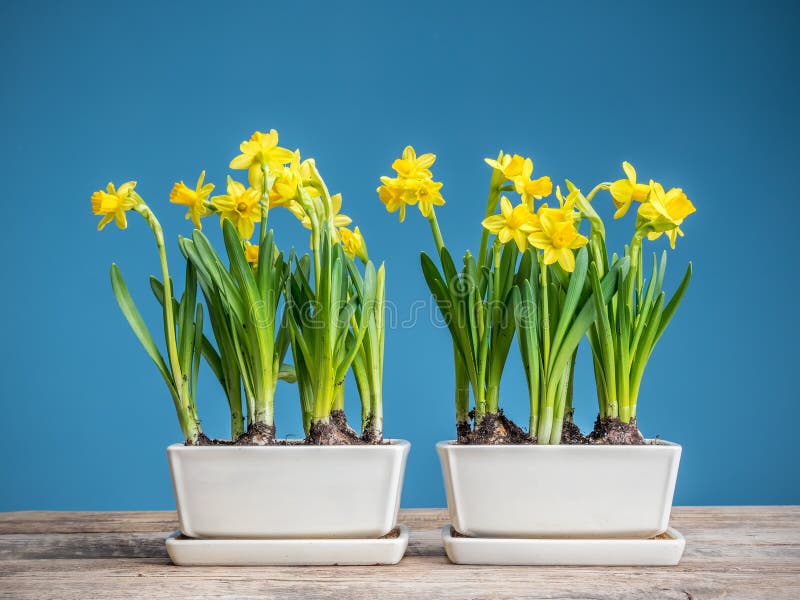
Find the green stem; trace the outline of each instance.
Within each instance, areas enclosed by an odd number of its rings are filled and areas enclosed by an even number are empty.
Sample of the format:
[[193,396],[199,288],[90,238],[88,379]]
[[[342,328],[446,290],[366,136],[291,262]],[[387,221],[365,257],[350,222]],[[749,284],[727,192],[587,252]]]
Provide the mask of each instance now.
[[162,226],[155,215],[146,204],[141,203],[134,209],[144,217],[154,234],[156,241],[162,273],[164,292],[164,312],[166,345],[174,387],[178,394],[175,402],[182,431],[186,439],[192,442],[196,442],[201,432],[200,424],[188,393],[188,377],[184,379],[180,364],[177,346],[174,310],[172,299],[173,295],[171,278],[169,272]]
[[261,246],[266,238],[267,232],[267,223],[269,207],[269,200],[268,177],[269,170],[266,164],[262,163],[261,167],[262,173],[262,186],[261,209],[261,222],[259,234],[259,245]]
[[[496,168],[493,172],[490,184],[490,188],[487,199],[487,204],[485,214],[485,218],[493,215],[496,211],[500,196],[501,187],[506,177],[499,171]],[[479,270],[484,263],[488,249],[488,241],[489,231],[482,227],[482,232],[478,256],[478,261],[477,263]]]
[[443,240],[440,228],[436,216],[435,211],[433,207],[431,207],[430,213],[428,218],[429,222],[436,246],[438,255],[441,255],[442,250],[445,246]]
[[241,409],[237,410],[232,407],[230,412],[231,418],[230,422],[231,434],[231,440],[236,441],[244,432],[244,428],[243,417]]
[[550,345],[551,342],[550,337],[549,299],[547,276],[548,268],[542,257],[540,257],[541,285],[542,325],[543,362],[545,366],[549,365]]
[[453,350],[455,371],[455,401],[456,423],[469,422],[469,381],[466,368],[454,342]]
[[333,404],[333,410],[344,411],[345,405],[344,383],[335,386],[335,392]]

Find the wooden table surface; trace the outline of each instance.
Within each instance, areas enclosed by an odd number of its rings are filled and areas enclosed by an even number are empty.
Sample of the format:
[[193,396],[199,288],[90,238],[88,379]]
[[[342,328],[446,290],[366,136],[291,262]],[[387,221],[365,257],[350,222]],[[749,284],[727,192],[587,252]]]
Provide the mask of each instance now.
[[30,512],[0,513],[0,598],[26,599],[161,598],[279,598],[283,599],[348,598],[392,599],[399,598],[614,598],[674,598],[678,599],[739,598],[800,599],[800,507],[675,507],[671,524],[685,535],[688,547],[678,567],[629,568],[611,567],[489,567],[452,565],[445,556],[440,539],[440,527],[448,521],[445,509],[402,510],[399,521],[410,526],[411,536],[407,554],[399,565],[371,567],[333,567],[189,568],[172,566],[165,552],[164,537],[178,526],[174,512]]

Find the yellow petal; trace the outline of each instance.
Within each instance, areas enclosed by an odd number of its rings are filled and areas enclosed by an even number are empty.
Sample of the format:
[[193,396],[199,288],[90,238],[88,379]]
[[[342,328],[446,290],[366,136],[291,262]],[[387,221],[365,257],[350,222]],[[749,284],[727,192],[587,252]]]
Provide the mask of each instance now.
[[509,219],[513,211],[513,208],[509,200],[506,196],[502,196],[500,200],[501,212],[505,219]]
[[114,220],[114,215],[110,214],[105,214],[98,224],[98,228],[97,226],[98,231],[100,231],[109,223],[113,220]]
[[618,208],[626,204],[630,204],[632,198],[633,188],[631,184],[628,180],[617,180],[611,184],[610,191],[613,201]]
[[532,159],[526,158],[523,164],[521,176],[526,179],[530,178],[533,172],[534,168]]
[[494,215],[489,217],[488,217],[482,221],[482,226],[486,229],[491,233],[496,234],[504,227],[506,222],[505,218],[501,215]]
[[623,169],[627,176],[628,180],[632,185],[636,184],[637,176],[636,172],[633,166],[629,162],[625,161],[622,164]]
[[431,153],[425,153],[427,154],[420,155],[417,159],[417,165],[422,168],[428,168],[433,165],[436,159],[436,155]]
[[524,252],[527,246],[527,234],[521,230],[517,230],[514,234],[514,239],[520,252]]
[[565,271],[569,272],[573,272],[575,268],[575,258],[572,250],[566,248],[562,248],[559,252],[558,257],[558,261],[561,266]]
[[555,248],[551,246],[544,247],[543,255],[544,263],[548,265],[556,262],[559,260],[560,252]]
[[252,161],[252,156],[245,154],[240,154],[230,161],[229,168],[234,169],[247,169],[251,165]]

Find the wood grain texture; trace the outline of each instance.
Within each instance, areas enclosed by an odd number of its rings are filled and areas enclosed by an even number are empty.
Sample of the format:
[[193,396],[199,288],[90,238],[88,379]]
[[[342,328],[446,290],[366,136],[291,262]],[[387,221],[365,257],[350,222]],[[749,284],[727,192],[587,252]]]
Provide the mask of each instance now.
[[447,522],[447,512],[440,509],[401,510],[400,520],[412,529],[408,552],[400,565],[376,567],[179,568],[170,564],[164,548],[164,537],[177,526],[174,512],[101,513],[49,512],[0,513],[0,598],[28,599],[160,598],[366,598],[375,599],[416,598],[463,598],[486,599],[519,598],[677,598],[681,599],[732,598],[800,599],[800,507],[676,507],[671,524],[687,537],[687,549],[680,566],[665,568],[484,567],[451,565],[444,554],[438,529]]

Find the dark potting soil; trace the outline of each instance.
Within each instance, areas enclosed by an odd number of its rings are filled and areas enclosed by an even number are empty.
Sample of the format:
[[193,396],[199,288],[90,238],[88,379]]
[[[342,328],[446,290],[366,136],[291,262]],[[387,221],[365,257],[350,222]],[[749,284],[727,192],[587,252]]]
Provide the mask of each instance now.
[[582,434],[578,426],[571,421],[568,421],[563,424],[561,440],[561,444],[568,445],[581,445],[589,443],[588,438]]
[[[520,427],[507,418],[501,409],[497,414],[487,414],[481,423],[472,429],[469,422],[457,422],[457,445],[481,444],[493,445],[516,444],[536,444],[535,437],[531,437]],[[568,445],[583,445],[587,444],[608,445],[641,445],[646,443],[638,428],[635,417],[628,423],[623,423],[617,418],[597,418],[593,432],[586,437],[574,422],[567,421],[563,424],[561,444]],[[470,417],[474,419],[474,412],[470,412]]]
[[275,432],[276,430],[274,425],[267,425],[263,423],[255,423],[248,426],[248,430],[237,439],[234,445],[241,446],[258,446],[273,445],[275,442]]
[[332,411],[330,420],[326,423],[317,422],[312,423],[308,434],[306,438],[305,443],[309,445],[361,445],[365,443],[349,425],[343,411]]
[[[467,444],[499,445],[510,444],[530,444],[535,443],[523,429],[506,417],[501,409],[496,413],[486,414],[473,430],[464,436]],[[459,443],[461,443],[462,431],[459,431]]]
[[191,446],[256,446],[279,445],[373,445],[388,444],[383,439],[382,434],[373,431],[368,421],[363,437],[359,436],[349,425],[343,411],[332,411],[329,423],[325,424],[320,423],[312,424],[311,429],[307,437],[301,442],[285,439],[275,440],[275,426],[268,426],[262,423],[258,423],[248,426],[248,431],[243,434],[235,441],[220,439],[213,439],[201,433],[196,442],[186,441],[184,445]]
[[623,423],[617,418],[607,417],[601,418],[598,416],[592,432],[588,437],[590,444],[607,445],[641,445],[646,443],[638,428],[636,418],[632,418],[629,423]]

